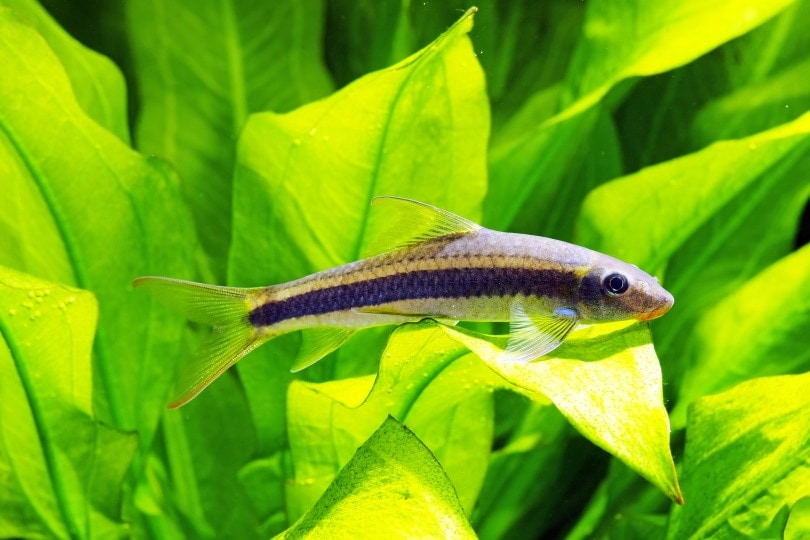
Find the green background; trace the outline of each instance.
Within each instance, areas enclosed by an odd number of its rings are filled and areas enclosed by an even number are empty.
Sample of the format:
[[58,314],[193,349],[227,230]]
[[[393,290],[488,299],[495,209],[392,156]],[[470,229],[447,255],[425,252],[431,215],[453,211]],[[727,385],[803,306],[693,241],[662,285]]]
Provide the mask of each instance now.
[[[0,0],[0,522],[0,538],[360,537],[609,538],[802,537],[810,531],[810,255],[807,208],[810,182],[810,1],[786,1],[487,1],[471,5],[438,1],[254,0],[45,2]],[[446,328],[430,322],[362,333],[322,362],[294,376],[289,373],[301,338],[287,335],[259,348],[182,409],[168,411],[175,369],[206,334],[130,286],[135,276],[158,275],[239,286],[275,284],[364,257],[387,219],[368,205],[375,195],[401,195],[437,205],[491,227],[572,241],[626,260],[656,275],[677,300],[670,314],[651,323],[582,327],[554,354],[528,366],[498,366],[502,327]]]

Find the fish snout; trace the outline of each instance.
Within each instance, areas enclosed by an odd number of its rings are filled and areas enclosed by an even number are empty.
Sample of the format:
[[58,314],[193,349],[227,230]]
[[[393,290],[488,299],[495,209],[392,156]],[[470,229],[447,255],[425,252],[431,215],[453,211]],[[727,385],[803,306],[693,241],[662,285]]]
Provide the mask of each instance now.
[[660,301],[649,311],[640,314],[638,318],[641,321],[648,321],[662,316],[670,310],[674,303],[674,297],[667,291],[662,291],[663,293],[661,296]]

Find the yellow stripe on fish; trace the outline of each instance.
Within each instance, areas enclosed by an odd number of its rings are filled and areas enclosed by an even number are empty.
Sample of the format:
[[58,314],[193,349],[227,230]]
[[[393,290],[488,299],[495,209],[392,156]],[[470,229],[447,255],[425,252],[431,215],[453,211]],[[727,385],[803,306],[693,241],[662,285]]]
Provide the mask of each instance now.
[[133,285],[150,289],[161,299],[191,319],[212,326],[214,330],[181,377],[178,396],[169,407],[177,407],[189,401],[235,362],[268,339],[297,330],[304,330],[302,347],[292,371],[303,369],[339,347],[358,329],[424,319],[510,322],[510,339],[502,361],[529,362],[556,349],[579,322],[596,322],[632,319],[646,320],[663,315],[673,305],[673,297],[659,285],[656,279],[634,266],[595,251],[554,239],[488,230],[464,218],[420,202],[394,197],[377,197],[373,204],[386,204],[399,218],[387,235],[381,254],[307,276],[289,283],[248,289],[207,285],[161,277],[138,277]]

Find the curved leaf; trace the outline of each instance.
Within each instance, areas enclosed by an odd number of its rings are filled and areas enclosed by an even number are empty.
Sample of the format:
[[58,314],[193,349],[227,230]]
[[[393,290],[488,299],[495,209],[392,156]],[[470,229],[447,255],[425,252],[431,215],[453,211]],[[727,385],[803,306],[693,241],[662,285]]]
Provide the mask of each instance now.
[[[434,204],[475,219],[486,188],[486,144],[489,125],[483,75],[467,38],[474,11],[470,12],[431,45],[393,67],[367,75],[329,97],[283,115],[267,113],[252,115],[240,138],[233,201],[240,210],[234,217],[234,232],[229,261],[231,283],[250,286],[288,281],[322,269],[357,260],[386,220],[385,212],[371,212],[370,201],[375,195],[400,195]],[[260,446],[273,449],[282,439],[281,424],[270,420],[284,410],[284,393],[291,375],[285,374],[296,355],[293,336],[268,343],[239,365],[260,431]],[[328,360],[305,371],[307,377],[326,369],[344,370],[345,376],[369,372],[380,350],[378,333],[371,332],[357,337],[337,355],[336,368],[329,367]]]
[[758,538],[781,536],[786,518],[782,509],[809,495],[810,477],[810,400],[807,389],[810,384],[810,374],[755,379],[741,384],[728,392],[699,399],[690,407],[687,423],[687,439],[683,469],[683,487],[689,504],[684,507],[675,526],[671,528],[671,538],[697,538],[735,536]]
[[466,519],[455,492],[444,471],[425,445],[406,427],[389,416],[341,471],[311,511],[278,538],[347,538],[355,539],[364,538],[477,538]]
[[804,372],[810,369],[810,351],[805,340],[810,321],[810,295],[805,294],[810,280],[810,246],[807,246],[772,265],[724,299],[700,318],[695,329],[695,360],[683,380],[676,409],[672,412],[673,424],[682,424],[685,418],[686,407],[695,399],[703,395],[727,389],[745,380],[762,376]]
[[165,402],[173,369],[170,360],[176,356],[182,321],[165,311],[151,310],[152,300],[129,292],[133,275],[160,274],[191,277],[189,254],[194,242],[188,218],[165,167],[136,153],[88,117],[75,101],[70,83],[60,62],[36,32],[7,10],[0,10],[0,64],[9,76],[0,77],[0,168],[5,166],[4,191],[12,196],[0,198],[0,221],[3,227],[0,263],[53,281],[77,285],[98,295],[101,307],[98,335],[95,344],[97,386],[94,405],[102,418],[123,429],[143,428],[141,443],[150,440]]
[[294,519],[309,509],[325,487],[356,450],[386,416],[391,415],[407,423],[432,451],[455,485],[462,503],[469,513],[473,507],[486,471],[492,439],[492,417],[491,394],[494,388],[508,385],[487,369],[462,346],[443,332],[434,321],[400,326],[393,334],[383,354],[376,380],[371,376],[319,383],[292,382],[288,395],[288,419],[289,441],[296,478],[287,486],[288,513]]
[[667,286],[676,299],[676,307],[656,325],[657,344],[669,376],[676,378],[688,364],[685,336],[697,318],[759,271],[791,250],[799,217],[810,193],[810,162],[806,150],[810,141],[810,112],[794,121],[744,139],[716,143],[699,152],[651,167],[601,186],[589,194],[583,206],[579,227],[581,243],[636,264],[647,270],[661,273],[666,264]]
[[114,134],[123,142],[128,143],[130,135],[127,119],[126,91],[124,77],[117,67],[107,58],[86,47],[72,37],[56,23],[36,0],[0,0],[0,8],[7,6],[26,22],[36,29],[59,59],[67,74],[76,100],[88,116]]
[[231,184],[236,148],[234,143],[250,113],[264,110],[285,111],[325,95],[331,90],[331,84],[321,63],[318,45],[322,32],[323,6],[321,1],[300,2],[293,0],[267,2],[226,0],[207,2],[133,0],[126,3],[128,28],[130,32],[140,96],[143,106],[138,122],[136,140],[139,150],[168,159],[179,170],[184,195],[193,213],[201,241],[210,258],[216,281],[224,280],[231,226]]
[[90,355],[98,312],[96,301],[91,293],[50,283],[0,267],[0,423],[0,476],[3,480],[2,507],[0,514],[0,537],[115,537],[124,535],[125,529],[121,521],[121,484],[133,458],[137,442],[133,436],[114,431],[95,420],[92,409],[92,373]]
[[765,0],[730,0],[713,4],[710,9],[697,0],[672,0],[652,3],[639,1],[623,2],[599,0],[588,3],[582,36],[570,64],[561,91],[562,110],[555,115],[538,118],[536,125],[508,144],[492,149],[492,186],[486,202],[486,225],[498,229],[508,229],[523,206],[539,191],[548,209],[557,198],[563,171],[574,163],[574,150],[579,146],[598,145],[590,133],[596,114],[593,110],[618,83],[630,77],[662,73],[684,64],[763,23],[789,5],[791,0],[772,2]]
[[675,502],[683,503],[669,446],[669,421],[663,401],[661,371],[650,337],[648,325],[620,323],[612,323],[579,328],[573,331],[562,345],[548,356],[527,364],[500,362],[499,358],[506,345],[504,337],[489,341],[455,328],[444,327],[445,331],[476,353],[489,367],[531,398],[543,402],[550,400],[581,434],[625,463],[660,489]]

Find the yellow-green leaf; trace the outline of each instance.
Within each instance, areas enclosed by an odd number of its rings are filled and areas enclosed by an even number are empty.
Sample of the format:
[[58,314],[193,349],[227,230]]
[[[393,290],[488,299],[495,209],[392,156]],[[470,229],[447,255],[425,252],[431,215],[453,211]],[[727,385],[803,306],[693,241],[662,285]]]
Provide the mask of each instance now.
[[295,524],[278,538],[288,539],[329,537],[353,539],[372,538],[477,538],[465,516],[452,485],[439,464],[425,445],[406,427],[389,417],[382,425],[356,453],[312,509]]
[[533,398],[543,401],[550,400],[580,433],[618,458],[659,488],[674,501],[681,503],[682,499],[669,446],[669,421],[663,401],[661,371],[650,337],[648,325],[613,323],[581,328],[572,332],[563,345],[546,357],[527,364],[505,363],[498,360],[506,344],[504,339],[486,340],[467,332],[445,326],[446,331],[477,354],[487,365],[521,391]]

